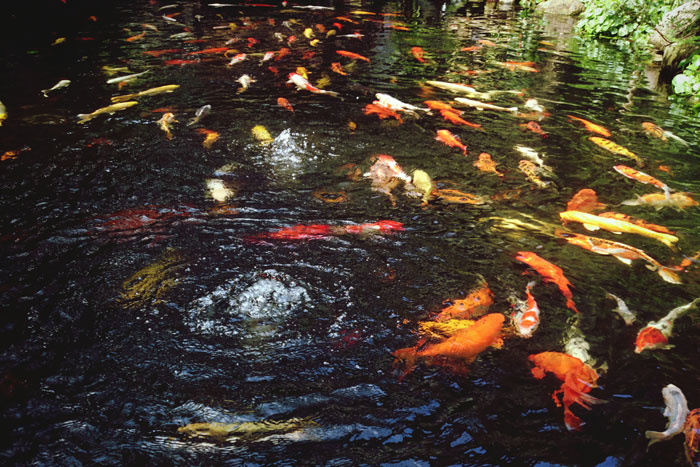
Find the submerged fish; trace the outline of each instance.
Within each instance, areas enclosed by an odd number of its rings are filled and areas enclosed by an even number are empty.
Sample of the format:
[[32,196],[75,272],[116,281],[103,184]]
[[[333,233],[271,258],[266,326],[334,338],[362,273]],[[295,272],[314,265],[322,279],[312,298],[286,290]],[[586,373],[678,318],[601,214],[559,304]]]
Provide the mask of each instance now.
[[639,167],[643,167],[644,163],[642,159],[637,155],[624,147],[617,144],[607,139],[600,137],[594,136],[587,138],[592,142],[602,148],[614,154],[619,155],[630,158],[636,162]]
[[6,107],[5,107],[1,101],[0,102],[0,126],[2,126],[3,121],[7,119],[8,115]]
[[669,313],[658,321],[651,321],[644,328],[640,330],[636,338],[635,345],[635,353],[638,354],[645,350],[666,349],[674,348],[668,343],[668,339],[671,337],[674,323],[676,319],[697,308],[698,303],[700,303],[700,298],[697,298],[690,303],[672,309]]
[[427,205],[433,192],[435,189],[435,183],[427,172],[417,169],[412,172],[410,185],[414,187],[421,199],[422,205]]
[[264,126],[260,125],[255,125],[251,130],[252,135],[261,145],[265,145],[271,143],[273,139],[268,131]]
[[102,114],[112,114],[118,111],[123,110],[138,104],[138,101],[129,101],[127,102],[122,102],[103,107],[96,110],[91,113],[87,114],[78,114],[77,116],[79,119],[77,123],[82,124]]
[[416,60],[422,63],[425,63],[424,54],[425,54],[424,50],[420,47],[412,47],[411,49],[411,53]]
[[518,112],[518,107],[510,107],[508,108],[486,103],[481,101],[458,97],[457,96],[454,100],[459,103],[482,110],[486,110],[503,111],[513,113]]
[[626,221],[614,219],[577,211],[566,211],[560,213],[560,218],[565,221],[581,222],[583,226],[589,230],[594,230],[603,229],[612,232],[620,233],[623,232],[636,234],[659,241],[669,247],[673,247],[675,243],[679,240],[677,236],[658,232],[649,229]]
[[437,130],[437,135],[435,139],[445,144],[450,147],[454,147],[458,148],[462,150],[465,156],[467,155],[467,147],[454,135],[450,131],[446,129]]
[[[107,80],[107,84],[113,84],[131,80],[143,75],[149,72],[151,70],[146,70],[146,71],[139,73],[123,76],[114,78]],[[123,69],[121,68],[116,68],[119,69]],[[105,68],[104,66],[103,69]]]
[[525,174],[528,179],[534,183],[537,187],[542,189],[547,187],[551,183],[542,180],[539,176],[540,169],[531,161],[523,159],[519,161],[518,168]]
[[287,82],[293,84],[300,90],[305,90],[309,91],[313,93],[330,95],[335,97],[339,96],[337,92],[319,89],[319,88],[314,86],[306,79],[302,76],[297,73],[291,73],[288,75],[289,81]]
[[596,192],[591,189],[582,189],[577,192],[567,204],[567,211],[578,211],[591,213],[597,211],[605,209],[605,204],[599,203]]
[[445,300],[442,305],[447,305],[434,317],[434,321],[441,322],[456,319],[474,319],[487,313],[490,307],[494,302],[494,295],[485,279],[480,276],[478,284],[474,289],[470,291],[464,299]]
[[616,165],[612,168],[622,175],[630,179],[635,180],[641,183],[645,184],[649,184],[663,190],[665,192],[671,190],[666,184],[655,178],[645,173],[624,165]]
[[167,249],[158,260],[151,264],[146,266],[133,274],[122,283],[123,290],[118,299],[119,303],[126,309],[138,309],[147,305],[154,305],[161,302],[165,293],[177,284],[177,280],[174,276],[177,271],[183,264],[183,258],[176,250]]
[[650,440],[648,446],[660,441],[667,441],[683,431],[689,411],[686,399],[681,389],[672,384],[669,384],[662,389],[662,395],[666,406],[663,413],[668,419],[666,428],[663,432],[651,431],[649,430],[645,431],[645,437]]
[[288,241],[324,239],[333,236],[348,234],[358,235],[362,234],[391,233],[405,230],[402,223],[389,220],[381,220],[376,222],[361,224],[342,226],[337,226],[326,224],[300,224],[270,232],[252,235],[246,237],[246,241],[259,242],[270,240]]
[[390,117],[395,119],[402,123],[402,119],[400,115],[395,111],[389,108],[371,103],[373,104],[367,104],[363,109],[364,114],[367,115],[375,114],[382,120]]
[[210,113],[212,108],[210,104],[206,104],[198,109],[195,113],[195,117],[192,118],[188,124],[188,126],[192,126],[198,123],[205,117]]
[[177,122],[173,113],[167,112],[162,115],[161,119],[159,119],[157,123],[159,124],[161,130],[163,130],[166,134],[166,138],[170,140],[173,138],[170,127],[172,123]]
[[526,290],[527,300],[525,301],[515,299],[515,304],[517,311],[511,318],[513,324],[521,337],[526,338],[530,338],[539,325],[540,319],[540,310],[534,298],[530,292],[531,288],[535,285],[535,281],[527,283]]
[[344,50],[336,50],[337,54],[351,59],[358,60],[362,60],[370,63],[370,59],[366,57],[356,53],[351,52]]
[[649,205],[654,207],[659,210],[665,207],[672,207],[678,210],[688,207],[697,206],[698,202],[693,199],[690,193],[654,193],[640,196],[636,199],[623,201],[621,204],[626,205],[638,206]]
[[170,93],[179,88],[179,85],[164,85],[135,93],[126,95],[116,96],[112,97],[111,100],[114,103],[122,102],[137,98],[155,95],[165,93]]
[[570,309],[578,313],[572,294],[569,287],[574,287],[564,275],[562,269],[532,252],[519,251],[515,259],[526,264],[540,274],[545,282],[552,282],[556,284],[563,296],[567,299],[566,306]]
[[613,293],[606,292],[606,297],[610,298],[616,301],[617,307],[613,311],[617,313],[624,321],[627,326],[633,324],[636,320],[636,314],[629,310],[629,309],[625,302],[620,298],[612,294]]
[[[194,438],[214,439],[220,441],[233,441],[237,439],[242,439],[250,441],[263,440],[270,436],[296,432],[308,427],[314,427],[318,425],[310,419],[291,418],[291,419],[278,421],[272,420],[265,420],[252,422],[248,421],[228,424],[215,422],[209,423],[192,423],[178,428],[177,432],[186,436]],[[222,4],[211,4],[208,6],[229,6]]]
[[401,101],[387,94],[382,93],[378,93],[374,96],[378,99],[372,102],[375,104],[395,111],[402,111],[408,113],[414,113],[417,111],[430,112],[430,108],[423,108],[412,105]]
[[691,411],[686,418],[684,429],[684,437],[685,435],[684,447],[685,455],[688,462],[693,466],[697,467],[700,463],[700,457],[699,453],[700,449],[700,408],[696,408]]
[[689,143],[671,132],[663,129],[657,125],[651,122],[642,122],[642,127],[646,134],[659,138],[663,141],[667,141],[667,138],[671,138],[676,140],[689,147]]
[[489,153],[480,153],[477,161],[475,161],[473,165],[483,172],[489,172],[493,173],[499,177],[503,178],[504,174],[498,171],[495,166],[499,165],[493,161]]
[[244,74],[236,81],[241,84],[241,88],[237,89],[237,93],[241,93],[247,90],[252,82],[256,81],[249,76],[250,75]]
[[611,136],[610,131],[603,127],[582,118],[577,117],[570,115],[568,115],[569,118],[580,122],[584,125],[587,130],[601,135],[607,138]]
[[48,97],[48,93],[52,91],[64,88],[70,85],[72,81],[65,79],[58,82],[52,87],[51,88],[42,90],[41,93],[45,96],[43,97]]
[[446,120],[456,125],[463,125],[468,126],[474,128],[481,128],[481,124],[476,124],[462,119],[456,111],[449,110],[445,109],[441,109],[440,112],[441,116]]

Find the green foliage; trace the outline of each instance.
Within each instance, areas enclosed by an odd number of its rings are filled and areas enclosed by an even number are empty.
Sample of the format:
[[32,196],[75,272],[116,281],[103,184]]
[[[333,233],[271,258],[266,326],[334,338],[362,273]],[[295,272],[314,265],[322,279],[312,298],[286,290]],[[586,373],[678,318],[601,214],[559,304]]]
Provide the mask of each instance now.
[[700,92],[700,54],[694,54],[694,55],[685,60],[681,64],[681,66],[685,65],[684,71],[673,78],[672,82],[674,93],[686,96],[695,96],[697,97]]
[[658,23],[666,12],[675,7],[679,0],[659,0],[655,1],[641,0],[589,0],[586,4],[586,8],[577,26],[580,32],[593,37],[617,38],[627,41],[635,48],[643,48],[647,43],[648,35]]

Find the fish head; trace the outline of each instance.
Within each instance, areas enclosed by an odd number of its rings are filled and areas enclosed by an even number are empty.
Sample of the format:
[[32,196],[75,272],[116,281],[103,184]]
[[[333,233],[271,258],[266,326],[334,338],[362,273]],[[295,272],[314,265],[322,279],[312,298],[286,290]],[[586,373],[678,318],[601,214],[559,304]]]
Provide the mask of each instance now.
[[635,345],[635,353],[638,354],[645,350],[652,350],[656,349],[667,348],[668,344],[668,340],[659,329],[651,326],[646,326],[648,327],[641,329],[636,338]]

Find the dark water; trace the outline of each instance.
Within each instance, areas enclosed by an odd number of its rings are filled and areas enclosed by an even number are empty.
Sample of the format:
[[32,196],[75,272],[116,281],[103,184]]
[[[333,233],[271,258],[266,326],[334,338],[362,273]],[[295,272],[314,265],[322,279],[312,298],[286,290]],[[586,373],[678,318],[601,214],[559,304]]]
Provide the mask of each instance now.
[[[661,388],[672,382],[683,390],[691,408],[700,405],[698,312],[677,320],[671,340],[674,350],[633,353],[638,329],[699,295],[695,265],[682,274],[683,285],[668,284],[637,261],[630,267],[563,242],[542,229],[509,230],[496,217],[560,225],[558,214],[577,190],[591,187],[610,208],[669,227],[681,238],[675,251],[643,236],[592,234],[640,247],[664,264],[676,264],[700,250],[698,207],[679,210],[617,205],[655,189],[621,177],[611,166],[634,162],[602,150],[587,140],[592,134],[566,116],[572,114],[608,127],[614,140],[645,159],[645,170],[679,191],[700,193],[696,118],[649,89],[645,73],[631,57],[609,45],[585,42],[538,18],[521,14],[505,5],[421,3],[335,3],[332,10],[257,7],[215,8],[193,1],[160,11],[164,1],[66,5],[56,0],[35,24],[27,11],[20,11],[5,43],[0,98],[10,114],[0,129],[0,152],[26,149],[2,163],[1,240],[3,463],[55,465],[106,464],[401,465],[683,465],[682,435],[646,450],[645,430],[665,428]],[[482,276],[496,296],[491,311],[510,314],[509,295],[524,297],[524,284],[533,279],[543,322],[530,340],[506,336],[503,348],[483,351],[465,376],[422,365],[399,382],[391,351],[416,344],[416,325],[441,309],[443,300],[462,298]],[[420,107],[425,99],[449,101],[457,95],[423,84],[428,79],[472,84],[479,90],[519,90],[525,94],[493,97],[493,104],[523,108],[526,99],[535,97],[550,115],[539,122],[546,138],[520,127],[529,121],[506,113],[465,109],[465,119],[481,124],[483,131],[449,124],[436,114],[381,120],[362,111],[378,91]],[[608,401],[589,410],[573,407],[586,423],[581,432],[568,432],[550,394],[562,384],[551,376],[537,381],[530,373],[529,354],[563,350],[573,328],[581,330],[601,376],[593,395]],[[353,180],[347,173],[368,171],[372,154],[391,154],[406,171],[425,169],[441,188],[454,188],[491,199],[486,205],[462,205],[433,200],[426,207],[397,187],[395,205],[364,178]],[[249,236],[299,224],[352,225],[382,220],[402,222],[406,231],[383,235],[338,235],[316,240],[251,242]],[[526,267],[513,259],[517,251],[535,251],[564,269],[581,312],[577,321],[555,286],[521,275]],[[110,97],[168,84],[181,86],[172,93],[139,98],[137,106],[78,126],[76,115],[108,105]],[[547,188],[537,189],[518,168],[516,145],[531,147],[553,168]],[[229,440],[187,437],[177,429],[194,422],[251,423]],[[285,84],[288,73],[305,66],[314,85],[326,74],[340,98],[299,91]],[[103,65],[150,72],[121,89],[107,83]],[[222,54],[188,55],[238,37],[229,47],[248,54],[247,60],[230,67]],[[604,292],[620,295],[639,315],[637,324],[626,328]],[[644,135],[642,121],[652,121],[691,143],[666,142]],[[468,146],[468,156],[435,140],[436,129],[448,128]],[[506,177],[481,172],[472,165],[480,151],[490,153]],[[171,141],[158,126],[159,108],[171,108],[177,119]],[[212,200],[206,185],[213,178],[233,193],[224,203]],[[538,72],[507,70],[494,62],[533,61]],[[254,125],[264,125],[275,141],[262,146],[250,135]],[[196,109],[209,103],[213,111],[198,126],[186,126]],[[260,65],[263,52],[288,47],[292,55]],[[327,37],[315,25],[336,30],[335,21],[343,26],[337,35],[361,32],[362,38]],[[327,204],[314,194],[344,191],[347,202]],[[160,16],[180,12],[174,19],[188,27],[192,36],[172,38],[184,29]],[[220,133],[208,150],[196,127]],[[348,50],[369,57],[370,63],[338,56],[335,50]],[[60,79],[71,79],[70,87],[40,95]],[[256,80],[246,92],[237,93],[243,73]],[[413,46],[425,49],[427,61],[421,64],[409,52]],[[473,52],[460,52],[481,39],[495,42]],[[168,59],[201,60],[181,67],[164,65]],[[290,100],[294,113],[277,106],[278,96]],[[303,31],[309,26],[320,42],[313,47]],[[143,51],[182,48],[156,58]],[[332,62],[340,62],[348,75],[331,72]],[[489,74],[467,75],[465,70],[491,70]],[[397,15],[360,15],[353,10]]]

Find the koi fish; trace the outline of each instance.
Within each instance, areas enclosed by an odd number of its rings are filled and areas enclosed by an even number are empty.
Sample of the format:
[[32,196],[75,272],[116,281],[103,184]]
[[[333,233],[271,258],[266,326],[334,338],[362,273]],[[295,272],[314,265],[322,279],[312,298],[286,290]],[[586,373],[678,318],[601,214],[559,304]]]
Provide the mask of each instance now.
[[313,93],[323,94],[327,94],[335,97],[339,96],[337,92],[324,90],[318,88],[313,86],[309,81],[302,76],[296,73],[290,73],[288,76],[289,79],[287,83],[292,83],[300,90],[305,90],[309,91]]
[[45,97],[49,97],[48,94],[49,92],[67,87],[71,84],[71,80],[63,79],[65,80],[61,80],[52,87],[48,89],[41,90],[41,92],[44,96]]
[[179,88],[179,85],[164,85],[135,93],[126,95],[116,96],[112,97],[111,100],[114,103],[122,102],[137,98],[155,95],[165,93],[170,93]]
[[265,145],[271,143],[273,140],[268,130],[264,126],[260,125],[256,125],[251,129],[251,133],[254,138],[258,141],[260,145]]
[[696,408],[691,411],[686,418],[684,429],[684,434],[685,438],[684,445],[684,449],[687,461],[692,465],[697,466],[700,462],[700,456],[697,455],[700,448],[700,408]]
[[613,311],[617,313],[624,321],[627,326],[633,324],[636,320],[636,314],[629,310],[629,309],[625,302],[620,298],[606,291],[606,297],[610,298],[616,301],[617,307]]
[[128,42],[133,42],[141,39],[145,37],[146,33],[145,29],[141,34],[135,35],[125,39]]
[[543,137],[547,137],[547,133],[542,130],[539,124],[533,121],[531,121],[526,124],[521,124],[520,126],[525,129],[530,131]]
[[375,114],[381,119],[392,117],[396,119],[401,123],[402,119],[400,115],[396,112],[386,107],[375,104],[368,104],[364,107],[363,112],[367,115]]
[[676,385],[669,384],[662,389],[662,394],[665,404],[665,409],[663,413],[668,419],[667,425],[665,431],[661,432],[646,430],[644,436],[650,440],[648,446],[660,441],[666,441],[683,432],[686,420],[690,412],[689,411],[686,399],[682,391]]
[[247,58],[247,54],[243,53],[239,53],[234,56],[228,64],[227,66],[232,66],[239,63],[243,61]]
[[196,124],[210,113],[212,108],[211,105],[207,104],[198,109],[195,113],[195,117],[191,119],[189,123],[188,122],[188,126],[192,126]]
[[591,213],[592,212],[605,209],[605,204],[599,203],[596,192],[591,189],[582,189],[577,192],[567,204],[567,211],[578,211]]
[[[421,206],[426,206],[428,203],[435,190],[435,183],[427,172],[417,169],[412,172],[410,185],[406,186],[408,196],[415,197],[421,197]],[[411,185],[414,189],[410,189]]]
[[648,323],[646,327],[640,330],[636,338],[635,345],[635,353],[638,354],[645,350],[669,349],[674,347],[667,342],[671,336],[675,320],[687,313],[691,310],[697,308],[697,304],[700,303],[700,298],[697,298],[690,303],[675,308],[657,322],[652,321]]
[[[594,369],[577,358],[567,354],[558,352],[543,352],[530,355],[527,359],[535,365],[531,370],[532,375],[537,379],[543,379],[548,371],[562,382],[561,388],[553,393],[552,397],[556,405],[564,407],[564,419],[567,429],[571,431],[579,431],[583,425],[583,421],[569,409],[575,403],[590,411],[590,405],[605,402],[587,393],[597,386],[598,375]],[[562,396],[560,401],[558,395]]]
[[292,106],[289,101],[285,98],[280,96],[277,100],[277,104],[281,107],[282,107],[291,112],[295,112]]
[[297,225],[266,233],[254,235],[245,238],[249,241],[278,240],[286,241],[323,239],[332,236],[350,234],[354,235],[388,233],[399,232],[405,230],[402,223],[389,220],[381,220],[377,222],[344,226],[334,226],[326,224]]
[[423,111],[429,113],[431,109],[425,108],[421,108],[401,101],[387,94],[382,93],[378,93],[374,96],[378,99],[372,102],[375,104],[392,110],[399,111],[403,111],[409,113],[415,113],[415,111]]
[[425,63],[424,54],[425,54],[424,50],[420,47],[412,47],[411,49],[411,53],[418,62]]
[[464,47],[459,50],[462,52],[473,52],[482,49],[482,46],[477,45],[473,45],[475,46]]
[[182,52],[182,49],[165,49],[161,50],[158,50],[144,51],[143,54],[149,55],[153,57],[158,57],[162,55]]
[[344,50],[336,50],[336,54],[355,60],[362,60],[370,63],[370,59],[359,54],[351,52]]
[[526,338],[530,338],[534,332],[538,327],[540,320],[540,311],[536,302],[530,291],[535,284],[535,281],[528,283],[526,287],[527,301],[516,300],[516,306],[518,310],[512,317],[512,321],[521,337]]
[[202,63],[205,60],[191,60],[177,59],[173,59],[171,60],[165,60],[163,63],[168,66],[182,66]]
[[614,219],[620,220],[632,223],[651,230],[662,233],[671,234],[675,233],[667,228],[667,227],[651,223],[648,222],[642,219],[638,219],[621,213],[611,212],[606,212],[598,214],[599,216]]
[[489,203],[488,199],[481,196],[468,193],[453,189],[440,189],[435,191],[440,200],[447,203],[464,204],[470,204],[479,205]]
[[203,140],[202,145],[205,149],[210,149],[214,142],[215,142],[219,139],[220,135],[219,133],[208,129],[201,128],[197,129],[197,133],[205,135],[205,139]]
[[474,88],[470,86],[464,84],[439,81],[431,80],[427,80],[426,84],[445,90],[456,93],[462,93],[467,94],[473,97],[488,99],[490,95],[489,93],[483,93],[478,91]]
[[467,147],[454,135],[450,131],[445,129],[440,129],[442,130],[437,130],[436,140],[440,141],[450,147],[454,147],[458,148],[462,150],[465,156],[467,155]]
[[511,71],[521,71],[534,73],[540,71],[534,67],[535,63],[530,61],[523,62],[515,61],[507,61],[505,62],[492,62],[496,65],[507,69]]
[[127,102],[122,102],[108,106],[100,108],[88,114],[78,114],[77,116],[79,119],[77,123],[82,124],[102,114],[109,114],[111,115],[115,112],[123,110],[138,104],[138,101],[129,101]]
[[663,194],[659,193],[654,193],[640,196],[636,199],[623,201],[621,204],[634,206],[649,205],[654,207],[659,210],[665,207],[672,207],[679,210],[683,209],[687,207],[697,206],[698,202],[693,199],[690,193],[681,193],[667,193]]
[[481,39],[477,41],[479,43],[489,47],[495,47],[498,45],[492,41],[484,39]]
[[452,112],[458,115],[462,115],[463,111],[456,109],[450,105],[446,103],[439,101],[429,100],[424,102],[430,110],[439,110],[437,111],[446,110]]
[[678,236],[657,232],[625,221],[598,216],[591,214],[578,211],[566,211],[560,213],[560,218],[564,221],[580,222],[587,230],[597,230],[601,228],[608,231],[619,233],[623,232],[636,234],[656,240],[672,248],[678,240]]
[[689,146],[688,142],[677,136],[669,131],[663,129],[657,125],[651,122],[642,122],[642,127],[646,134],[659,138],[663,141],[667,141],[667,138],[671,138],[676,140],[687,146]]
[[569,287],[574,287],[564,275],[562,269],[532,252],[521,252],[514,258],[517,260],[524,263],[533,269],[542,276],[545,282],[552,282],[556,284],[563,296],[567,299],[566,304],[567,307],[577,313],[578,311],[574,302],[572,294]]
[[134,79],[145,74],[149,72],[151,70],[146,70],[146,71],[138,73],[128,75],[114,78],[107,80],[107,84],[113,84]]
[[244,74],[237,80],[236,81],[241,84],[241,88],[238,89],[237,92],[239,94],[247,90],[252,82],[256,81],[249,76],[250,75]]
[[619,155],[630,158],[636,162],[639,167],[644,167],[644,162],[639,156],[625,148],[607,139],[599,137],[589,137],[588,139],[595,144],[604,149],[614,154]]
[[458,125],[465,125],[474,128],[481,128],[481,124],[476,124],[465,120],[460,117],[458,113],[451,111],[452,110],[441,109],[440,112],[443,118],[451,123]]
[[454,100],[459,103],[465,105],[476,108],[480,110],[484,110],[503,111],[513,113],[518,112],[518,107],[510,107],[508,108],[486,103],[476,100],[458,97],[457,96]]
[[489,153],[480,153],[477,160],[474,164],[478,169],[484,172],[491,172],[500,177],[503,178],[504,174],[498,171],[496,168],[497,163],[494,162],[491,157]]
[[259,65],[261,65],[266,62],[270,60],[275,57],[276,52],[274,51],[269,51],[265,53],[263,57],[259,63]]
[[455,319],[469,319],[481,316],[485,314],[493,303],[494,296],[487,283],[483,278],[480,278],[479,283],[464,299],[450,300],[443,301],[443,305],[448,305],[439,312],[434,318],[435,321],[445,321]]
[[576,117],[571,115],[567,115],[570,119],[581,122],[585,126],[586,130],[599,134],[607,138],[611,136],[611,132],[604,127],[600,126],[582,118]]
[[648,263],[648,268],[653,271],[656,271],[662,279],[669,283],[678,284],[682,283],[676,268],[666,267],[661,264],[642,250],[633,247],[626,244],[605,239],[570,233],[561,232],[557,232],[557,236],[564,239],[569,243],[583,248],[589,251],[602,255],[610,255],[627,265],[631,265],[632,261],[637,260],[642,260]]
[[635,180],[641,183],[645,184],[649,184],[663,190],[665,192],[671,190],[666,184],[655,178],[645,173],[624,165],[617,165],[612,168],[622,175],[630,179]]
[[286,56],[290,54],[291,54],[291,50],[289,48],[284,47],[279,49],[277,52],[277,56],[273,59],[276,61],[279,61]]
[[226,52],[230,49],[227,47],[218,47],[216,48],[211,48],[205,49],[198,51],[194,51],[186,53],[185,55],[189,55],[189,56],[193,55],[212,54]]
[[342,65],[338,62],[333,62],[331,65],[331,70],[336,73],[346,76],[348,73],[343,70]]
[[401,379],[414,370],[416,366],[416,359],[422,359],[426,365],[439,365],[460,373],[466,373],[468,365],[472,363],[480,353],[493,344],[500,335],[505,319],[504,315],[500,313],[493,313],[484,316],[471,326],[457,331],[450,337],[439,342],[423,346],[419,345],[394,351],[393,355],[395,359],[394,366],[402,366]]
[[8,115],[6,107],[5,107],[1,101],[0,102],[0,126],[2,126],[2,122],[7,119]]
[[526,176],[528,180],[532,181],[536,186],[542,189],[546,188],[550,183],[542,180],[539,176],[540,169],[531,161],[523,159],[519,161],[518,167]]
[[172,123],[177,122],[173,113],[168,112],[164,114],[158,122],[160,129],[164,131],[168,140],[172,140],[173,137],[170,126]]

